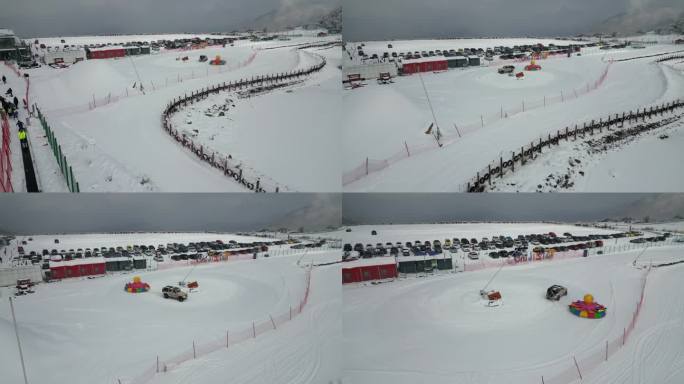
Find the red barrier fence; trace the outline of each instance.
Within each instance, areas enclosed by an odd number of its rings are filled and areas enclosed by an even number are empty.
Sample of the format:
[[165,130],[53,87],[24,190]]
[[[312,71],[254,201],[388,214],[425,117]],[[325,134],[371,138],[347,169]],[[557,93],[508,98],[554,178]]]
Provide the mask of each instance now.
[[0,112],[0,121],[2,133],[2,142],[0,148],[0,192],[13,192],[13,188],[11,178],[12,170],[10,145],[11,135],[9,127],[9,122],[7,118],[7,114],[4,112]]
[[254,339],[263,334],[270,331],[275,330],[280,326],[301,314],[308,301],[310,291],[311,269],[313,267],[308,267],[305,274],[305,281],[304,292],[299,302],[294,305],[290,306],[288,310],[276,315],[269,315],[258,321],[253,321],[251,325],[239,330],[233,330],[227,329],[224,334],[212,341],[204,343],[197,343],[193,342],[191,348],[180,354],[173,357],[165,358],[158,356],[154,359],[150,359],[151,363],[149,368],[144,372],[130,381],[129,384],[143,384],[149,382],[157,375],[162,375],[174,369],[183,363],[222,349],[230,349],[231,347],[251,339]]
[[641,277],[639,297],[635,304],[632,317],[628,323],[623,329],[622,333],[590,350],[569,359],[564,363],[564,367],[559,370],[556,374],[549,376],[541,376],[537,382],[544,384],[568,384],[581,381],[590,372],[594,370],[616,353],[625,345],[634,329],[644,303],[645,291],[648,276],[651,268],[647,268]]

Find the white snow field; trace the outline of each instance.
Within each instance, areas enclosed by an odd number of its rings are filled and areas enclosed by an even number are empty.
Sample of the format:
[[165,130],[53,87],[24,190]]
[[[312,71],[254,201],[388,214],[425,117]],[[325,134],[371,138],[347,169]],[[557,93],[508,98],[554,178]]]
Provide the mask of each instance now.
[[[468,181],[491,162],[529,145],[533,141],[562,129],[619,113],[674,100],[684,95],[684,76],[678,64],[654,64],[654,58],[609,63],[611,60],[680,51],[683,47],[668,43],[650,45],[644,49],[600,50],[596,47],[583,49],[580,56],[554,57],[538,61],[542,70],[526,73],[523,79],[498,74],[495,69],[507,63],[515,65],[518,72],[529,62],[496,61],[477,67],[396,77],[391,84],[381,85],[369,80],[364,87],[343,91],[344,117],[342,135],[345,156],[343,162],[343,189],[350,192],[383,191],[420,192],[464,191]],[[631,163],[620,163],[621,156],[608,152],[605,164],[600,157],[584,169],[586,180],[578,180],[573,191],[673,191],[682,189],[681,180],[661,177],[643,182],[656,162],[662,166],[663,158],[679,159],[682,151],[676,151],[681,124],[667,128],[672,139],[659,142],[660,146],[648,144],[648,140],[636,140],[629,145]],[[492,39],[483,41],[459,40],[368,42],[364,48],[365,53],[473,47],[543,42],[532,39]],[[508,190],[534,191],[550,170],[556,171],[567,164],[567,153],[554,154],[547,155],[557,164],[542,162],[517,178]],[[433,119],[422,82],[427,90],[442,137],[440,149],[432,135],[425,133]],[[635,158],[645,160],[638,167],[634,165]],[[621,177],[605,177],[608,171]],[[582,153],[577,149],[567,149],[573,154]],[[521,179],[528,183],[521,188]],[[394,48],[386,48],[389,42]],[[369,171],[366,176],[366,161]]]
[[[290,72],[326,58],[329,64],[322,71],[312,74],[300,84],[237,102],[235,114],[228,112],[230,125],[214,124],[199,119],[191,128],[200,130],[205,145],[214,150],[223,152],[291,191],[335,192],[340,190],[336,126],[339,101],[339,49],[297,49],[298,45],[339,40],[339,36],[321,37],[310,33],[290,40],[261,42],[236,41],[234,46],[216,47],[187,51],[162,51],[158,54],[103,60],[87,60],[61,70],[46,66],[25,71],[31,77],[30,100],[41,108],[73,170],[81,191],[235,192],[248,190],[201,161],[174,141],[161,127],[162,110],[172,99],[212,85],[263,75]],[[201,54],[213,59],[218,54],[227,64],[213,66],[198,60]],[[235,92],[221,92],[215,100],[236,99]],[[50,191],[51,183],[44,183],[43,190]],[[131,40],[138,41],[138,36],[121,38]],[[105,39],[93,36],[92,43]],[[92,42],[84,36],[79,42]],[[188,61],[179,60],[187,55]]]
[[[338,347],[341,338],[339,264],[309,268],[311,264],[319,264],[339,260],[339,250],[303,250],[292,252],[271,252],[271,257],[131,273],[111,274],[98,278],[77,278],[35,285],[35,293],[15,298],[14,304],[29,381],[45,383],[184,383],[196,382],[267,383],[326,383],[340,379]],[[206,234],[61,235],[33,237],[35,247],[49,246],[55,236],[63,240],[62,246],[79,247],[135,243],[163,243],[170,241],[228,240],[249,241],[263,238],[210,233]],[[0,381],[10,384],[23,382],[8,300],[13,291],[6,289],[0,292]],[[182,302],[162,298],[161,288],[185,280],[199,282],[199,290],[189,292],[189,300]],[[134,294],[124,292],[124,287],[136,275],[152,286],[149,292]],[[298,308],[307,291],[307,274],[310,269],[311,279],[308,300],[297,316]],[[155,374],[157,355],[168,371]],[[218,341],[224,347],[214,353],[210,347]],[[226,331],[230,338],[230,349],[225,349]],[[196,347],[197,359],[193,359],[193,341]],[[278,328],[271,328],[271,315]],[[292,307],[294,315],[290,321],[288,314]],[[254,323],[256,337],[251,337]]]
[[[344,311],[343,324],[345,365],[343,382],[356,384],[371,383],[508,383],[579,383],[581,373],[584,383],[677,383],[684,379],[681,342],[684,333],[678,329],[684,321],[680,298],[671,297],[684,270],[681,265],[647,270],[652,261],[684,261],[683,247],[668,246],[611,253],[507,267],[501,269],[487,289],[500,290],[504,303],[498,307],[487,307],[478,293],[496,272],[495,268],[469,272],[436,275],[428,278],[400,278],[388,283],[348,285],[343,288]],[[413,232],[410,226],[378,226],[378,237],[383,241],[432,238],[555,231],[568,231],[574,234],[587,233],[578,227],[544,224],[522,224],[518,230],[509,224],[474,225],[472,230],[466,229],[469,224],[453,225],[416,225]],[[591,292],[597,302],[608,308],[604,319],[583,319],[570,314],[567,304],[579,299]],[[569,294],[556,303],[545,299],[546,289],[553,284],[562,284]],[[631,327],[640,298],[644,280],[646,284],[643,302],[635,326]],[[665,340],[669,331],[673,333],[673,340]],[[602,233],[597,229],[585,229],[591,233]]]

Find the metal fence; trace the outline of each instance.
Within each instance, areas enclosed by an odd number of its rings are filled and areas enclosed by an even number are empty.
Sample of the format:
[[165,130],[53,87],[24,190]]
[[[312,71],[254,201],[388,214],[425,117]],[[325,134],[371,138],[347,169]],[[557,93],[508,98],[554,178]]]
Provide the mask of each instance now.
[[57,162],[67,185],[69,192],[76,193],[80,192],[80,188],[79,184],[75,179],[71,165],[69,165],[66,157],[63,153],[61,147],[56,138],[45,117],[35,103],[34,107],[37,112],[38,118],[44,130],[48,142]]
[[478,172],[467,184],[465,190],[469,192],[483,192],[492,181],[494,177],[502,178],[508,171],[515,172],[516,166],[521,167],[533,160],[535,155],[542,152],[544,148],[560,144],[561,140],[569,141],[571,139],[576,140],[578,135],[584,136],[588,134],[592,136],[596,133],[601,134],[603,130],[622,129],[624,135],[632,135],[654,128],[650,125],[644,125],[633,128],[625,128],[625,123],[632,123],[645,122],[646,118],[651,119],[655,116],[673,112],[679,108],[684,107],[684,101],[677,99],[677,100],[653,107],[645,107],[641,110],[625,112],[621,115],[617,114],[613,117],[607,116],[605,120],[601,119],[583,123],[581,127],[576,124],[573,128],[567,127],[563,130],[557,130],[555,134],[550,133],[545,137],[532,142],[527,147],[523,146],[519,151],[511,151],[510,158],[506,159],[502,156],[490,163]]

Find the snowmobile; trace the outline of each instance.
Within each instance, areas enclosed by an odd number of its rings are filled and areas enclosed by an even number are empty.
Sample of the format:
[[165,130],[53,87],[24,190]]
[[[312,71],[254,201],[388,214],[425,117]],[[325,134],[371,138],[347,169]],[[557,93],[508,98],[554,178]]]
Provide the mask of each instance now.
[[17,280],[15,296],[20,296],[30,294],[35,292],[32,288],[34,284],[29,280],[31,279],[19,279],[21,280]]
[[503,304],[502,299],[502,297],[499,291],[492,290],[488,291],[482,290],[481,289],[480,294],[483,299],[487,301],[487,302],[486,306],[491,307],[497,307]]
[[391,76],[389,72],[383,72],[385,73],[380,73],[378,78],[377,79],[377,83],[382,85],[383,84],[387,84],[394,83]]

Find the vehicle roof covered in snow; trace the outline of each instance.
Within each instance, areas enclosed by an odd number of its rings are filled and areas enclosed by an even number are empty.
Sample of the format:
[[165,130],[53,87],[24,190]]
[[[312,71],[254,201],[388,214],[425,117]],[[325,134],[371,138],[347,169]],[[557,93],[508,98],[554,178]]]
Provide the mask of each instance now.
[[96,264],[105,263],[105,258],[101,257],[94,257],[90,258],[78,259],[74,259],[67,261],[64,260],[60,261],[54,261],[50,260],[49,264],[52,269],[52,267],[67,266],[83,265],[92,264]]
[[364,266],[383,265],[395,264],[396,262],[394,257],[375,257],[371,258],[363,258],[342,263],[342,268],[351,268]]
[[406,59],[401,62],[404,64],[423,63],[427,62],[442,61],[446,60],[445,56],[437,55],[435,56],[431,56],[412,59]]
[[104,51],[121,49],[125,49],[125,47],[121,45],[114,45],[110,46],[98,47],[88,48],[91,52],[96,51]]

